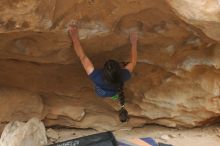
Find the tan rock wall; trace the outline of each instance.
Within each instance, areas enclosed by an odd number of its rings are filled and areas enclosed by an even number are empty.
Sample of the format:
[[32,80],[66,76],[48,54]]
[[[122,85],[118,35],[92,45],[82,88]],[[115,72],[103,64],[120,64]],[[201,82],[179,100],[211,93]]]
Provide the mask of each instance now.
[[[210,124],[219,120],[220,105],[219,100],[220,95],[219,44],[213,40],[218,40],[206,26],[203,30],[203,23],[196,25],[187,15],[183,18],[181,12],[185,12],[185,8],[189,8],[195,18],[207,17],[212,14],[212,19],[217,18],[217,10],[199,14],[194,9],[195,1],[190,8],[189,1],[137,0],[83,0],[73,1],[65,0],[61,1],[55,0],[15,0],[1,0],[0,5],[0,84],[1,111],[0,116],[2,125],[12,120],[28,120],[33,115],[40,117],[47,126],[57,125],[70,127],[104,129],[110,130],[138,126],[150,123],[154,123],[174,127],[192,127]],[[87,76],[73,50],[67,31],[70,23],[78,23],[82,45],[97,68],[101,68],[105,60],[112,58],[121,61],[127,61],[129,57],[130,47],[128,36],[130,31],[137,31],[139,36],[138,53],[138,63],[132,78],[125,86],[126,98],[126,105],[131,118],[128,124],[121,124],[117,118],[118,103],[110,100],[97,97],[94,92],[92,83]],[[13,116],[18,110],[21,116]],[[200,11],[209,11],[201,7]],[[216,27],[210,23],[209,27]],[[14,108],[7,108],[14,104]],[[214,0],[210,5],[214,4]]]

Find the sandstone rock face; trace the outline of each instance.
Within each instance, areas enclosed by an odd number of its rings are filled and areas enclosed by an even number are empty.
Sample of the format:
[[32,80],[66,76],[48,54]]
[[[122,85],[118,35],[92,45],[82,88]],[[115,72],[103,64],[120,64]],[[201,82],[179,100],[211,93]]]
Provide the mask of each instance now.
[[1,99],[0,105],[0,109],[1,113],[0,116],[1,122],[7,122],[15,120],[26,121],[31,118],[34,117],[43,118],[42,115],[43,110],[44,106],[42,102],[42,98],[37,94],[32,93],[24,90],[13,88],[2,88],[4,87],[0,88],[0,101]]
[[[153,0],[76,0],[72,1],[66,0],[18,0],[14,1],[2,0],[0,4],[0,84],[1,124],[3,125],[12,120],[17,119],[25,121],[34,116],[42,119],[46,126],[62,126],[82,128],[93,128],[99,130],[111,130],[134,127],[152,123],[173,127],[189,127],[200,126],[217,122],[220,116],[220,45],[214,40],[218,40],[218,29],[210,30],[218,26],[218,5],[210,9],[216,2],[206,0],[206,6],[196,9],[197,5],[202,3],[191,1]],[[74,52],[67,31],[70,23],[75,23],[79,26],[82,45],[96,67],[101,68],[104,62],[110,58],[122,61],[129,61],[130,47],[128,36],[130,31],[137,31],[139,36],[138,55],[138,62],[131,80],[125,84],[126,106],[131,117],[129,123],[121,124],[118,119],[119,104],[109,99],[103,99],[95,95],[92,83],[86,74]],[[186,14],[186,8],[191,12]]]
[[0,146],[42,146],[47,144],[47,140],[45,128],[43,123],[36,118],[31,118],[27,123],[19,122],[20,121],[11,122],[8,124],[6,126],[1,136],[0,142]]
[[220,32],[219,28],[220,24],[220,17],[219,19],[220,13],[220,1],[218,0],[198,0],[194,1],[188,0],[167,0],[167,1],[174,9],[179,15],[180,17],[188,23],[193,25],[197,27],[203,31],[207,36],[217,41],[220,41]]

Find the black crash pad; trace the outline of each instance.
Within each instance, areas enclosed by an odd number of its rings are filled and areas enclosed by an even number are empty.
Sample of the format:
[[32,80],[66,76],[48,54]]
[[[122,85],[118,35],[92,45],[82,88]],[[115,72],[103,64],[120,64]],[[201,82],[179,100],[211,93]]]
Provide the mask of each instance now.
[[118,146],[117,143],[117,142],[114,137],[112,133],[110,132],[103,132],[105,133],[101,133],[87,136],[78,138],[76,139],[74,139],[62,142],[50,145],[48,146]]

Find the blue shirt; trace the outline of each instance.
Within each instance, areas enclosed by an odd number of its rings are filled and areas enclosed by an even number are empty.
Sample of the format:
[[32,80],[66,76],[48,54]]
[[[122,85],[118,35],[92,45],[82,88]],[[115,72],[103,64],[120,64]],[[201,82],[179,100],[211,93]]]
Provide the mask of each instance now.
[[[90,79],[92,80],[95,85],[95,90],[97,95],[103,97],[111,97],[116,95],[118,91],[118,87],[115,87],[106,83],[103,79],[103,70],[101,69],[94,69],[94,71],[90,74],[89,75]],[[130,79],[131,77],[131,73],[126,69],[122,69],[121,74],[122,72],[122,78],[123,82],[124,82]]]

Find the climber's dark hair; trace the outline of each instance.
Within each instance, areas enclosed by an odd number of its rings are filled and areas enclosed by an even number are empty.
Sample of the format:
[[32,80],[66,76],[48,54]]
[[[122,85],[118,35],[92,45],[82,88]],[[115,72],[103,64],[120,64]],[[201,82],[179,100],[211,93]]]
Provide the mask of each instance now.
[[125,108],[125,98],[123,88],[123,83],[122,83],[120,88],[119,89],[119,99],[121,107],[120,111],[119,112],[119,118],[121,122],[125,122],[129,120],[128,113],[126,109]]
[[109,84],[116,86],[118,89],[119,99],[121,107],[121,108],[119,112],[119,117],[121,122],[126,122],[128,119],[128,113],[124,106],[125,102],[125,99],[123,89],[123,83],[121,69],[120,63],[114,60],[109,60],[105,62],[103,70],[103,77],[105,81]]
[[113,85],[117,85],[119,87],[120,84],[122,80],[121,73],[121,69],[120,65],[117,61],[113,60],[109,60],[105,62],[103,70],[104,80],[108,83]]

